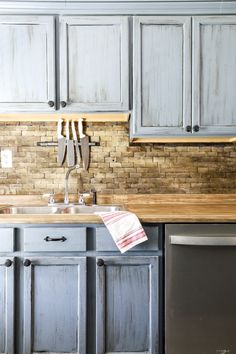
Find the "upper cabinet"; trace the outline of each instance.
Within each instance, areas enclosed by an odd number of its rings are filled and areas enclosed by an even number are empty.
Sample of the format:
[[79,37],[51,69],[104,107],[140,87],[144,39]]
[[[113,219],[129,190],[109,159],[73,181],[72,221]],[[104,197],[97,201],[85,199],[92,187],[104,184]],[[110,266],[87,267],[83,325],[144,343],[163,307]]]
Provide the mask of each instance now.
[[126,16],[120,17],[113,16],[101,17],[97,16],[83,17],[77,17],[65,16],[60,19],[60,75],[61,105],[67,108],[67,110],[92,111],[101,111],[128,110],[129,66],[129,62],[128,20]]
[[227,134],[236,132],[236,16],[213,16],[211,17],[194,17],[193,20],[193,126],[199,126],[199,133],[207,135],[223,133]]
[[191,68],[190,64],[191,52],[191,27],[190,29],[191,19],[188,17],[134,17],[134,109],[133,134],[169,134],[174,135],[182,133],[186,126],[191,125]]
[[236,16],[223,16],[181,17],[174,16],[166,17],[135,17],[134,23],[134,106],[132,124],[132,137],[166,137],[187,136],[236,135]]
[[1,80],[0,89],[0,111],[53,111],[55,99],[55,39],[54,16],[8,16],[0,15],[0,76]]
[[[113,16],[59,16],[59,26],[55,27],[55,16],[25,16],[21,15],[13,16],[1,16],[0,18],[0,75],[1,79],[0,92],[0,112],[10,111],[14,112],[23,111],[53,111],[59,108],[66,112],[71,111],[124,111],[129,109],[129,55],[128,20],[126,16],[121,17]],[[55,38],[60,28],[58,46],[58,52]],[[56,71],[60,76],[56,77]]]

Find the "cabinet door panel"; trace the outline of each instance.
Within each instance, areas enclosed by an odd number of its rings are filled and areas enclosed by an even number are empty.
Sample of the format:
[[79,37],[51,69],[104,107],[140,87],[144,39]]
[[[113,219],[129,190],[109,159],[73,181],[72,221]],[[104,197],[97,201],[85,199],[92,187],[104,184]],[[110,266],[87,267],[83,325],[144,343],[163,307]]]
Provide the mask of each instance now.
[[33,258],[31,267],[25,267],[25,321],[24,354],[41,352],[64,353],[86,353],[85,326],[86,287],[85,282],[86,271],[85,258],[50,258]]
[[49,107],[48,101],[55,101],[55,59],[54,50],[55,46],[54,39],[54,20],[53,16],[22,16],[0,16],[0,45],[1,49],[0,62],[0,72],[1,82],[5,84],[0,86],[0,109],[13,111],[24,110],[43,110],[50,111],[55,109]]
[[0,354],[13,354],[14,350],[14,259],[10,258],[13,263],[9,268],[5,266],[6,257],[0,257]]
[[194,29],[193,33],[194,45],[193,59],[194,67],[194,76],[193,89],[194,93],[193,116],[193,124],[198,124],[200,127],[200,134],[222,134],[226,133],[235,135],[236,117],[236,20],[236,16],[212,16],[208,17],[198,17],[194,18]]
[[114,353],[120,352],[129,354],[142,353],[158,354],[158,332],[158,257],[102,257],[105,263],[105,266],[97,266],[97,317],[96,321],[97,341],[97,354]]
[[77,109],[100,110],[128,109],[128,19],[125,17],[68,17],[61,17],[61,100],[69,102],[65,109],[70,110]]
[[136,17],[134,20],[134,106],[133,129],[133,134],[171,134],[176,135],[185,133],[185,126],[191,124],[191,101],[190,36],[190,18],[186,17]]

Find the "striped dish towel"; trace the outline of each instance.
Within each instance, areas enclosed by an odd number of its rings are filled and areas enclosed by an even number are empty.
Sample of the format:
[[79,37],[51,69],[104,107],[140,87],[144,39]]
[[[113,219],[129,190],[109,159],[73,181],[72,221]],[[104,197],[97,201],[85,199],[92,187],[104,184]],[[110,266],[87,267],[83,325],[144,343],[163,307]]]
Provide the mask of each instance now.
[[119,249],[122,254],[138,244],[143,242],[148,239],[142,226],[137,216],[133,213],[125,211],[114,211],[116,212],[99,213],[105,225],[109,231],[114,241]]

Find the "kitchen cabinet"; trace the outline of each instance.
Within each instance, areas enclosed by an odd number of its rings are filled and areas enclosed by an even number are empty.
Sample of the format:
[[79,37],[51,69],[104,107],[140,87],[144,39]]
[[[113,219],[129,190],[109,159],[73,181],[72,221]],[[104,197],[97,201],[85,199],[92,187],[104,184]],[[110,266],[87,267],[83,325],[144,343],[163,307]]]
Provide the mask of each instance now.
[[0,70],[1,82],[5,84],[0,87],[0,112],[10,111],[14,112],[23,111],[52,112],[61,107],[63,112],[74,111],[123,111],[129,109],[129,51],[128,28],[128,18],[116,16],[61,16],[55,22],[55,16],[15,15],[8,16],[0,15],[0,45],[2,49],[0,57]]
[[199,133],[207,135],[214,134],[235,134],[236,120],[236,99],[235,101],[236,90],[236,16],[204,16],[193,18],[193,126],[199,126]]
[[162,17],[156,16],[134,17],[134,108],[131,128],[133,137],[158,136],[167,137],[186,136],[235,135],[236,119],[236,103],[235,99],[236,75],[236,46],[235,42],[236,30],[236,16],[228,16],[223,15],[219,16],[183,17],[174,16]]
[[121,17],[113,16],[62,16],[60,19],[60,71],[61,75],[60,80],[60,98],[62,102],[62,106],[66,104],[66,110],[93,111],[101,111],[128,110],[129,84],[129,52],[128,29],[128,18],[125,16]]
[[[148,224],[144,226],[149,239],[121,256],[106,228],[102,225],[64,224],[59,226],[50,224],[44,225],[31,224],[29,225],[0,227],[0,235],[3,241],[0,245],[0,316],[5,319],[0,326],[0,352],[6,354],[65,353],[89,354],[122,353],[138,353],[161,354],[162,339],[161,335],[162,307],[162,261],[163,234],[161,226]],[[17,295],[14,305],[14,291]]]
[[0,57],[0,75],[1,79],[0,92],[0,111],[52,111],[56,108],[54,104],[56,95],[55,78],[55,25],[53,16],[46,16],[0,15],[0,46],[1,50]]
[[119,257],[120,256],[108,257],[97,258],[96,287],[97,291],[96,294],[97,314],[96,321],[96,339],[97,349],[96,354],[115,353],[119,352],[126,353],[148,353],[156,354],[159,352],[158,319],[158,307],[159,303],[158,282],[159,277],[158,270],[158,257],[153,256]]
[[86,257],[30,257],[24,260],[24,280],[24,345],[23,354],[42,352],[62,353],[71,353],[86,354]]
[[11,257],[1,256],[0,259],[0,320],[1,318],[0,327],[0,353],[5,354],[14,354],[14,259]]
[[165,135],[176,135],[180,134],[184,131],[186,126],[191,125],[191,21],[190,17],[169,16],[167,17],[149,16],[134,17],[134,23],[133,27],[134,35],[134,59],[133,63],[134,67],[134,93],[133,122],[132,127],[133,131],[133,135],[156,135],[160,134]]

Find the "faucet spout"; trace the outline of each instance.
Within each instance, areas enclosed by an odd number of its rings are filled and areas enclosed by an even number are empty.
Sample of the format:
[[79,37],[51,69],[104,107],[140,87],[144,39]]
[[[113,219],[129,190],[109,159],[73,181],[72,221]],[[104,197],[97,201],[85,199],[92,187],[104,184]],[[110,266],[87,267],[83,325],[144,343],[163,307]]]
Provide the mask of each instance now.
[[76,164],[78,165],[75,165],[69,168],[65,176],[65,189],[64,200],[64,204],[69,204],[69,199],[68,182],[70,174],[73,170],[81,168],[80,167],[80,165]]

